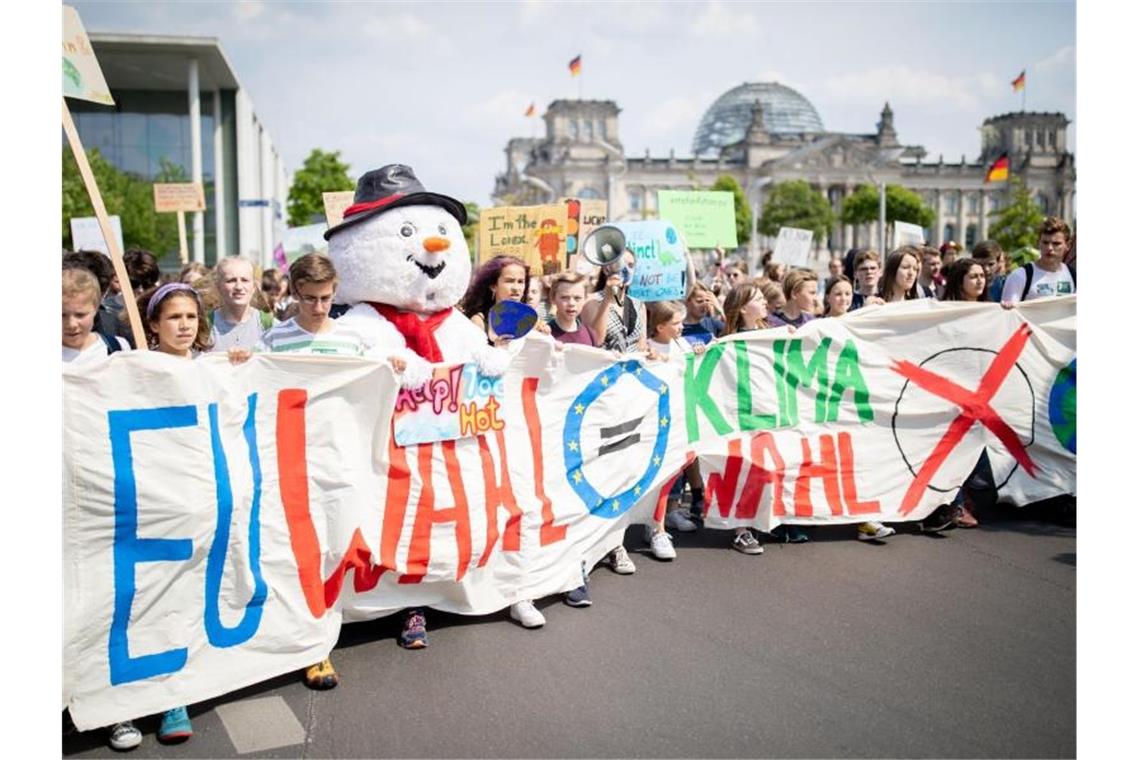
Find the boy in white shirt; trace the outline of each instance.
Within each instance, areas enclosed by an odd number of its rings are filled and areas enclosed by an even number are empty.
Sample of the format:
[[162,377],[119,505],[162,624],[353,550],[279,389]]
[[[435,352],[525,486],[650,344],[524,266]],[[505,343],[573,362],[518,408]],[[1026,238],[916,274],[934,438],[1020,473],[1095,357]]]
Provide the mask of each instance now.
[[1002,292],[1002,302],[1016,302],[1033,300],[1038,298],[1076,294],[1076,285],[1072,273],[1063,261],[1071,245],[1071,232],[1069,227],[1061,218],[1047,217],[1042,223],[1039,234],[1040,259],[1034,263],[1029,263],[1014,271],[1007,277]]
[[110,353],[130,348],[125,340],[93,331],[94,323],[102,295],[98,280],[88,270],[73,268],[62,270],[62,362],[67,363],[83,364],[106,358]]

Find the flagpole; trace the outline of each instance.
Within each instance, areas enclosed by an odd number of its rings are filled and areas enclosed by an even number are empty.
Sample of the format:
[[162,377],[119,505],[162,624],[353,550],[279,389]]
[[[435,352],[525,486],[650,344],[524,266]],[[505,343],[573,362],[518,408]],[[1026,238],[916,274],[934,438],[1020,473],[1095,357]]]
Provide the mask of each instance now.
[[[1026,101],[1027,79],[1023,82],[1021,90],[1022,98],[1022,113],[1025,113],[1026,105]],[[1026,66],[1023,70],[1023,75],[1028,70]]]

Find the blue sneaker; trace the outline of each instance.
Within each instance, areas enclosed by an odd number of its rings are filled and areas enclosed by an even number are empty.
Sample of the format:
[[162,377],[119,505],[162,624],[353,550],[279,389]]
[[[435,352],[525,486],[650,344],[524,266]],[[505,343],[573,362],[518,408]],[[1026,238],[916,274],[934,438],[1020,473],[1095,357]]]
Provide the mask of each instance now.
[[408,649],[419,649],[428,646],[426,631],[426,620],[423,610],[419,608],[408,610],[398,642],[401,647]]
[[781,524],[772,530],[770,534],[779,541],[783,543],[802,543],[810,541],[809,535],[803,529],[798,526]]
[[592,605],[588,590],[588,583],[583,585],[566,593],[564,596],[564,603],[573,607],[587,607]]
[[157,737],[160,742],[170,744],[184,742],[193,735],[192,725],[185,705],[167,711],[163,713]]

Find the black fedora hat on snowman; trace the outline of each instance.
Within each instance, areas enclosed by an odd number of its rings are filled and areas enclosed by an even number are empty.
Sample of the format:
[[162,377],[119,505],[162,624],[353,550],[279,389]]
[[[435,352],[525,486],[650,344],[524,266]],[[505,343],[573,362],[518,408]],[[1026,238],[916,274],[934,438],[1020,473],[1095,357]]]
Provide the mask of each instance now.
[[324,239],[328,240],[336,233],[381,213],[400,206],[421,205],[435,205],[444,209],[457,219],[461,226],[467,223],[467,214],[465,206],[457,200],[448,196],[426,191],[409,165],[391,164],[365,173],[358,181],[352,205],[345,210],[343,221],[324,232]]

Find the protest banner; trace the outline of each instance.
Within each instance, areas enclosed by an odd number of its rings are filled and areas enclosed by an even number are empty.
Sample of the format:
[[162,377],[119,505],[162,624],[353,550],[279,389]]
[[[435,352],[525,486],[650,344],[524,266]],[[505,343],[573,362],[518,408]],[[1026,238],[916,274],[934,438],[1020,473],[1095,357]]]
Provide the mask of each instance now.
[[63,10],[63,96],[114,106],[114,102],[78,13],[74,7],[64,5]]
[[188,183],[154,183],[153,188],[155,208],[156,213],[177,213],[177,220],[179,235],[179,248],[180,260],[183,265],[187,263],[189,258],[185,221],[185,211],[193,212],[204,211],[206,207],[203,187],[200,182],[190,182]]
[[568,210],[565,203],[533,206],[497,207],[481,209],[479,224],[479,264],[499,255],[510,255],[518,257],[526,263],[532,274],[549,274],[561,271],[566,260],[566,232],[568,225]]
[[685,247],[672,222],[661,220],[646,220],[633,222],[616,222],[611,225],[621,230],[626,239],[626,249],[634,253],[635,263],[629,292],[633,297],[646,302],[668,300],[683,299],[685,294],[685,276],[687,263]]
[[925,244],[926,237],[924,229],[920,226],[916,224],[898,221],[893,222],[893,235],[894,245],[896,248],[906,245],[916,245],[921,246]]
[[354,195],[354,191],[350,190],[349,191],[323,192],[322,195],[328,229],[343,222],[344,211],[353,204]]
[[810,262],[810,254],[813,232],[809,230],[787,227],[781,227],[778,233],[776,245],[773,251],[773,260],[795,267],[807,267]]
[[[72,239],[72,250],[94,250],[110,256],[110,251],[104,239],[97,217],[72,217],[69,221]],[[114,238],[121,251],[124,247],[123,242],[121,220],[118,215],[110,215],[108,221]]]
[[464,614],[484,614],[580,586],[582,562],[591,567],[622,541],[626,527],[663,515],[669,488],[691,458],[700,463],[708,506],[705,526],[716,529],[917,520],[949,500],[987,449],[1000,495],[1021,504],[1075,490],[1075,297],[1034,300],[1007,311],[994,304],[938,303],[926,298],[811,322],[796,331],[756,331],[715,341],[705,353],[650,363],[583,346],[554,347],[548,338],[525,337],[501,383],[500,428],[459,440],[400,448],[393,439],[393,412],[400,389],[388,363],[367,359],[259,354],[238,367],[213,354],[189,362],[159,353],[118,352],[97,366],[64,367],[64,699],[81,731],[211,698],[317,662],[332,650],[341,624],[421,605]]
[[[64,6],[63,50],[64,96],[62,103],[62,125],[91,203],[122,291],[129,294],[134,289],[122,258],[122,244],[114,236],[103,201],[66,101],[66,97],[74,97],[108,105],[114,105],[98,63],[77,12],[72,7]],[[146,351],[147,345],[135,299],[125,298],[124,304],[136,349]]]
[[689,248],[713,248],[719,246],[726,249],[734,249],[738,244],[736,233],[735,206],[733,193],[725,191],[658,191],[658,219],[672,221],[681,233]]

